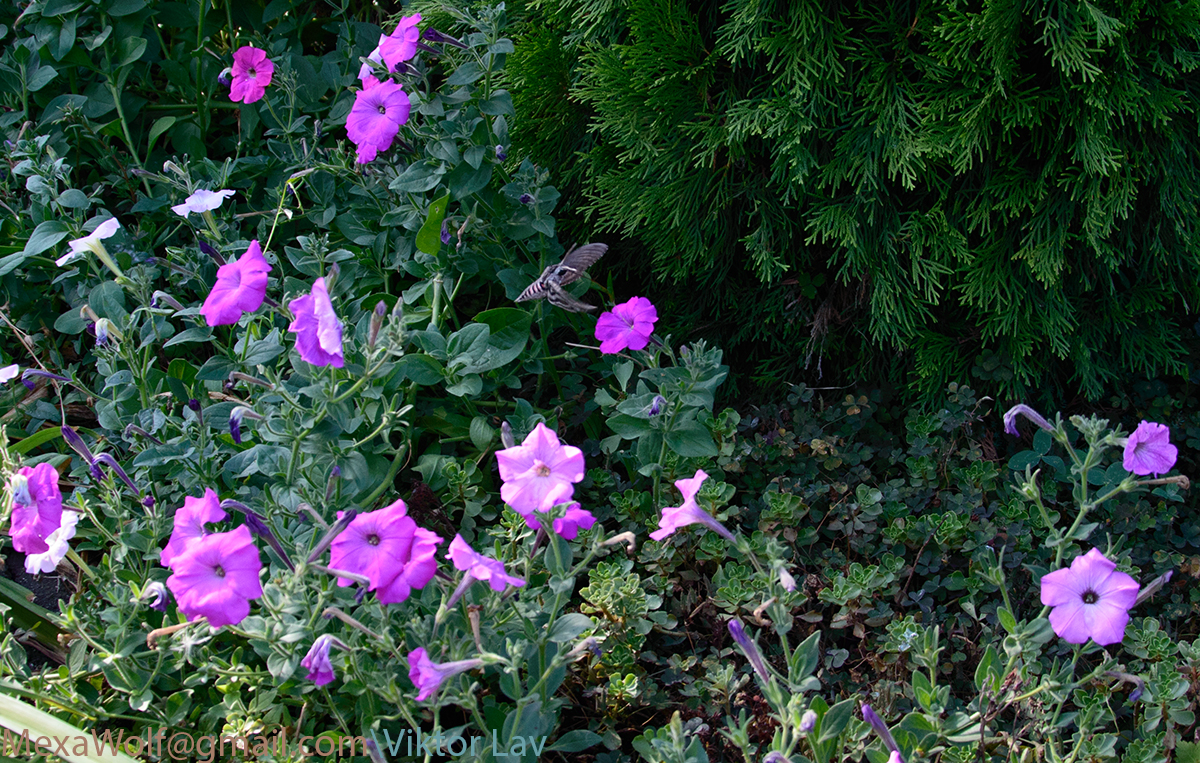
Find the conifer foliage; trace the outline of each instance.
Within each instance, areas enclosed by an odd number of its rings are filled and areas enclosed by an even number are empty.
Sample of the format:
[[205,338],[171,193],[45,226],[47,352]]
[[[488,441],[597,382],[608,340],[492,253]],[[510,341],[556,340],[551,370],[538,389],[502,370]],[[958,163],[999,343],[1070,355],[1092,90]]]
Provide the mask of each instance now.
[[[527,11],[528,45],[514,60],[515,80],[540,84],[516,96],[521,124],[574,126],[576,135],[522,136],[536,157],[577,183],[593,227],[639,241],[660,281],[685,284],[692,308],[735,328],[720,341],[767,340],[760,370],[779,378],[796,373],[814,350],[862,345],[859,364],[900,353],[906,383],[928,395],[953,379],[974,376],[981,388],[1010,397],[1055,385],[1095,396],[1126,374],[1183,373],[1200,289],[1198,128],[1194,100],[1200,88],[1200,4],[1051,0],[823,3],[812,0],[546,0]],[[567,116],[583,104],[587,122]]]

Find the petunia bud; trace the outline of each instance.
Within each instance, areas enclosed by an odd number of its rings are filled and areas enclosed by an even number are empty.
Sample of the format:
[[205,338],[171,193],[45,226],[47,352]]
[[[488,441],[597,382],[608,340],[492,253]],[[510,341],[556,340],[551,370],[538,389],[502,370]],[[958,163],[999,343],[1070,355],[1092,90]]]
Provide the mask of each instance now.
[[1020,414],[1031,421],[1043,430],[1053,432],[1054,428],[1049,422],[1036,411],[1030,407],[1024,404],[1019,404],[1009,409],[1003,416],[1003,420],[1005,432],[1015,436],[1019,434],[1016,424],[1016,417]]
[[515,447],[515,439],[510,425],[507,421],[503,421],[500,430],[500,435],[501,441],[505,448],[506,449]]
[[802,733],[809,733],[814,730],[817,720],[817,716],[816,712],[810,709],[805,711],[801,718],[799,726],[799,731]]
[[102,453],[95,456],[95,463],[100,464],[102,463],[109,467],[130,489],[133,492],[140,495],[140,491],[136,485],[126,473],[112,455],[107,453]]
[[325,494],[325,500],[328,504],[332,498],[337,486],[337,483],[341,476],[341,469],[336,465],[332,467],[327,483],[327,486]]
[[898,746],[885,723],[873,710],[869,704],[864,703],[862,706],[862,714],[864,721],[874,729],[889,750],[895,753],[899,750]]
[[518,201],[522,204],[526,205],[530,204],[534,201],[534,197],[527,193],[520,194]]
[[142,588],[140,596],[133,601],[136,603],[143,603],[156,610],[165,613],[168,595],[165,587],[161,582],[153,581]]
[[198,240],[198,244],[201,252],[209,256],[219,267],[227,264],[225,259],[215,248],[203,241]]
[[165,305],[171,309],[176,311],[180,311],[184,309],[183,305],[176,300],[170,295],[162,291],[155,291],[152,296],[151,307],[158,307],[160,303]]
[[294,571],[295,567],[280,542],[262,518],[247,506],[233,499],[226,499],[219,504],[223,510],[239,510],[243,515],[247,526],[252,533],[264,539],[290,570]]
[[468,46],[457,39],[441,33],[434,28],[430,27],[425,30],[423,34],[424,38],[435,43],[443,43],[452,45],[461,49],[468,49]]
[[22,374],[22,380],[34,377],[46,378],[63,382],[70,382],[71,378],[38,369],[28,368]]
[[665,398],[660,395],[656,395],[653,400],[648,410],[648,415],[652,417],[657,416],[661,413],[663,406],[666,402]]
[[367,344],[369,349],[374,349],[378,335],[382,327],[384,319],[387,314],[387,308],[385,303],[381,300],[377,304],[370,319]]
[[65,442],[73,449],[82,456],[85,462],[90,466],[96,461],[94,456],[84,441],[72,427],[64,425],[61,429],[61,434]]
[[355,510],[351,510],[344,513],[340,519],[332,526],[310,554],[307,559],[307,563],[312,564],[326,551],[338,535],[342,533],[356,517],[358,512]]
[[779,572],[779,580],[782,587],[789,592],[794,592],[796,589],[796,582],[793,576],[785,568],[781,568]]
[[232,67],[226,67],[218,76],[217,82],[224,87],[230,87],[232,84]]
[[505,161],[507,158],[507,153],[505,149],[502,145],[495,145],[495,155],[497,160],[501,161]]
[[746,634],[740,620],[734,619],[729,622],[728,628],[735,641],[746,655],[755,671],[764,684],[768,683],[771,677],[762,656],[753,640]]

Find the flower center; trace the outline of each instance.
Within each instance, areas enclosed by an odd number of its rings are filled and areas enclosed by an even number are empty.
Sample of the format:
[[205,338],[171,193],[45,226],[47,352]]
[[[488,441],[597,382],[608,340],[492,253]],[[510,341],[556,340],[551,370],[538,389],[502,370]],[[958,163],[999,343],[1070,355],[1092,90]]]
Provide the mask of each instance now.
[[256,70],[253,68],[249,68],[247,71],[248,76],[253,79],[256,79],[257,73],[256,75]]
[[378,546],[380,543],[380,537],[376,534],[371,534],[367,536],[367,541],[370,545],[374,546]]
[[387,111],[386,107],[384,104],[380,104],[378,108],[378,112],[382,115],[386,115]]
[[1086,604],[1092,604],[1096,603],[1099,599],[1098,595],[1093,591],[1089,590],[1084,593],[1083,598],[1083,602]]
[[535,461],[534,470],[537,477],[547,477],[551,475],[551,470],[549,466],[543,462],[539,461]]
[[226,575],[226,573],[222,566],[216,565],[213,570],[214,574],[219,578],[224,578]]

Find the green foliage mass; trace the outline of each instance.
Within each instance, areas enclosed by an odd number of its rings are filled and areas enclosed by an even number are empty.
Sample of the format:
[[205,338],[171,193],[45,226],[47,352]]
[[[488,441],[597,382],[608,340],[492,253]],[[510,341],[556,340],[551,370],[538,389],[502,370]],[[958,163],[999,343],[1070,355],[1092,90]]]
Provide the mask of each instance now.
[[545,0],[524,8],[526,30],[509,69],[522,132],[513,139],[565,180],[567,205],[582,204],[589,228],[634,239],[643,254],[626,257],[635,275],[677,285],[672,309],[726,349],[738,369],[753,359],[755,381],[888,374],[927,400],[952,380],[967,378],[989,395],[1062,397],[1067,388],[1094,399],[1129,375],[1186,374],[1200,275],[1195,243],[1200,176],[1196,117],[1190,103],[1196,93],[1200,8],[1196,5],[1062,1],[817,3],[811,1]]

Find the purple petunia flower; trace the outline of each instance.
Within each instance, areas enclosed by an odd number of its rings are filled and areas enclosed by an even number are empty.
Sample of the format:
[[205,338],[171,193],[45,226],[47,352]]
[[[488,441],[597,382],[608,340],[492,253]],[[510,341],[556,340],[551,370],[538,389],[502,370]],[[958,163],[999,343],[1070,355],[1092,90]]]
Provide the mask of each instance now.
[[1138,475],[1161,474],[1170,471],[1176,462],[1178,451],[1177,447],[1169,442],[1169,428],[1165,425],[1143,420],[1127,440],[1124,451],[1123,465],[1126,470]]
[[145,603],[150,607],[161,612],[165,612],[167,604],[167,591],[162,582],[154,581],[149,583],[142,589],[140,597],[136,601]]
[[600,350],[606,354],[615,354],[625,349],[640,350],[646,347],[653,331],[654,324],[658,319],[656,308],[648,299],[635,296],[625,303],[615,306],[612,311],[602,313],[598,319],[595,330],[595,337],[601,341]]
[[1139,587],[1138,583],[1128,574],[1116,571],[1116,564],[1107,559],[1098,549],[1094,548],[1085,555],[1076,557],[1068,568],[1060,569],[1041,577],[1041,603],[1052,608],[1049,619],[1055,633],[1069,643],[1080,644],[1087,642],[1089,638],[1102,646],[1121,642],[1129,617],[1128,612],[1136,603]]
[[217,281],[207,297],[200,311],[209,326],[236,324],[244,312],[254,312],[261,306],[265,298],[268,278],[266,274],[273,269],[265,259],[258,241],[254,240],[238,260],[220,266],[217,272]]
[[264,50],[249,46],[238,48],[233,57],[234,61],[231,72],[232,82],[230,93],[231,100],[249,104],[259,101],[264,97],[266,88],[271,84],[275,67]]
[[574,540],[578,535],[580,529],[590,529],[596,522],[594,515],[589,511],[581,509],[580,503],[575,502],[568,507],[564,516],[553,520],[552,526],[555,532],[566,540]]
[[225,199],[235,195],[236,191],[230,190],[213,191],[205,189],[200,189],[188,196],[182,204],[171,207],[172,211],[185,218],[192,213],[200,213],[209,212],[220,207]]
[[445,679],[463,672],[475,669],[483,665],[483,660],[478,658],[444,663],[436,663],[429,659],[427,652],[422,646],[410,652],[408,659],[410,666],[409,677],[412,682],[419,690],[417,700],[422,701],[430,697],[434,694]]
[[[864,703],[862,706],[862,715],[865,722],[878,734],[885,745],[891,752],[893,756],[899,756],[899,748],[886,724],[874,711],[869,704]],[[891,755],[888,762],[891,763]]]
[[[330,567],[367,577],[370,591],[375,591],[381,604],[390,604],[405,601],[414,589],[424,588],[436,573],[435,551],[443,539],[431,531],[418,527],[413,519],[407,515],[407,508],[403,500],[398,500],[386,508],[358,515],[331,544]],[[338,578],[338,585],[344,587],[354,583],[350,579]]]
[[811,733],[815,728],[816,722],[818,718],[816,712],[810,709],[805,711],[802,716],[798,728],[801,733]]
[[582,480],[585,473],[584,459],[581,449],[561,444],[553,431],[540,422],[521,445],[496,452],[502,483],[501,498],[520,513],[546,512],[556,504],[568,501],[573,494],[573,484]]
[[397,83],[387,82],[358,92],[346,122],[348,136],[357,146],[357,163],[367,163],[373,160],[379,151],[385,151],[390,148],[401,126],[407,122],[411,107],[409,98]]
[[348,649],[347,645],[330,634],[322,634],[316,640],[300,664],[309,671],[306,678],[314,682],[318,687],[326,685],[334,680],[335,675],[330,657],[331,648],[335,646],[341,649]]
[[488,583],[493,591],[502,592],[509,586],[520,587],[526,585],[524,580],[507,574],[504,565],[501,561],[484,556],[471,548],[460,534],[455,536],[449,547],[449,551],[445,558],[451,560],[455,568],[466,573],[468,577]]
[[1042,416],[1036,411],[1027,405],[1023,404],[1019,404],[1009,409],[1003,416],[1004,426],[1006,433],[1015,436],[1019,435],[1019,431],[1016,426],[1016,417],[1021,414],[1042,429],[1048,431],[1053,431],[1054,427]]
[[183,554],[192,543],[206,536],[204,525],[224,521],[227,517],[226,512],[221,509],[217,493],[209,487],[202,497],[185,496],[184,506],[176,511],[174,517],[174,529],[167,545],[160,554],[160,561],[162,565],[173,569],[175,561]]
[[318,277],[314,283],[311,293],[292,300],[288,306],[295,318],[287,330],[297,334],[296,347],[302,359],[315,366],[331,365],[338,369],[344,366],[342,343],[342,325],[333,309],[324,277]]
[[50,547],[47,540],[62,524],[62,496],[58,485],[59,474],[51,464],[43,462],[34,467],[21,467],[12,479],[11,488],[13,503],[9,530],[15,550],[27,554],[39,554],[47,552]]
[[735,641],[746,655],[756,673],[764,684],[768,683],[771,677],[761,653],[754,642],[745,631],[741,621],[733,618],[728,624],[728,628]]
[[383,61],[391,71],[399,64],[410,59],[415,55],[420,37],[420,31],[417,25],[421,20],[420,13],[401,18],[397,26],[390,35],[380,38],[378,47]]
[[194,539],[173,561],[173,574],[168,579],[166,585],[175,596],[180,610],[189,621],[204,616],[213,628],[240,623],[249,613],[249,601],[261,597],[263,593],[259,577],[262,566],[259,552],[252,539],[249,529],[244,525],[231,532],[217,533]]
[[709,476],[702,470],[697,470],[693,478],[678,480],[674,483],[683,495],[684,501],[680,506],[663,508],[659,524],[659,529],[651,533],[649,537],[654,540],[663,540],[680,528],[695,523],[700,523],[731,541],[735,538],[728,530],[696,503],[695,498],[702,484]]

